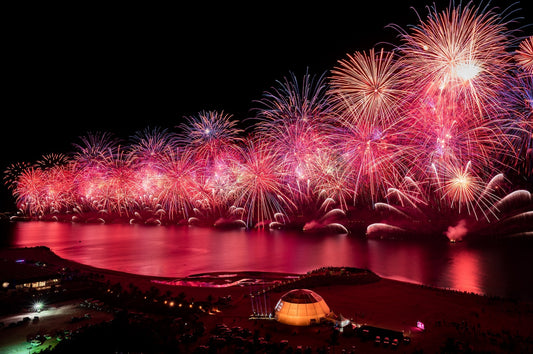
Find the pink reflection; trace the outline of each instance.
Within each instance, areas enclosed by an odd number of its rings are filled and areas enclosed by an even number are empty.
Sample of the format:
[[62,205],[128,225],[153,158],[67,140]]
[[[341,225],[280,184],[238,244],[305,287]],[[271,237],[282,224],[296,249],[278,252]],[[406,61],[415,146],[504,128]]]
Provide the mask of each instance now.
[[452,284],[452,288],[462,291],[480,293],[482,293],[479,274],[480,274],[479,263],[478,257],[470,250],[465,248],[465,249],[456,250],[454,257],[450,266],[450,280]]
[[419,283],[424,281],[426,276],[426,258],[424,252],[425,250],[418,245],[410,243],[403,243],[399,248],[397,242],[386,242],[375,240],[369,240],[368,245],[367,257],[368,267],[382,276],[397,280]]

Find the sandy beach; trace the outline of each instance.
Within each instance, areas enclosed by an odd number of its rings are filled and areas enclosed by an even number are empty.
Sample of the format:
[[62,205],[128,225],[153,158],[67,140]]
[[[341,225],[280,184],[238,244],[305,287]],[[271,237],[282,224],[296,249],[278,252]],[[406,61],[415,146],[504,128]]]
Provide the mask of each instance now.
[[[364,283],[331,283],[313,286],[312,290],[321,295],[333,312],[340,314],[359,325],[365,324],[400,331],[411,338],[411,343],[397,348],[403,352],[413,352],[421,349],[425,352],[438,352],[447,342],[476,351],[499,352],[530,352],[533,348],[533,304],[433,288],[378,277],[375,281]],[[208,330],[221,323],[265,332],[275,341],[286,339],[293,345],[319,347],[327,344],[331,333],[322,327],[294,327],[283,325],[271,320],[250,320],[252,306],[249,295],[251,290],[259,287],[254,280],[271,284],[283,284],[268,291],[268,303],[273,307],[286,290],[310,284],[301,281],[306,275],[256,272],[242,272],[203,274],[178,279],[144,276],[96,268],[60,258],[45,247],[0,249],[0,259],[23,259],[46,263],[49,270],[67,268],[81,272],[97,274],[106,282],[120,283],[125,290],[132,284],[144,291],[156,286],[162,293],[169,292],[175,295],[184,293],[188,298],[203,301],[209,297],[214,298],[232,296],[231,304],[215,314],[202,319]],[[364,352],[382,352],[384,348],[374,346],[372,342],[362,342],[360,338],[340,336],[339,348],[357,348]],[[416,327],[417,321],[423,322],[425,326],[424,332]],[[208,340],[200,338],[199,344]]]

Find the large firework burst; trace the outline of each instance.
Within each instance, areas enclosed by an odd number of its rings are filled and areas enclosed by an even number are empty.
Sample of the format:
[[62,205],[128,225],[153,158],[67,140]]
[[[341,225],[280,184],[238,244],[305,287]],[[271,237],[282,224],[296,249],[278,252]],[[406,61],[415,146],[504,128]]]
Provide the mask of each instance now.
[[331,83],[331,93],[336,101],[336,108],[341,112],[348,111],[347,115],[357,122],[390,122],[395,120],[404,102],[406,96],[405,83],[406,75],[401,69],[401,60],[395,60],[393,53],[385,53],[383,49],[376,53],[372,48],[368,54],[364,52],[357,52],[345,59],[339,61],[339,65],[332,70]]
[[328,134],[331,130],[330,122],[332,118],[331,105],[329,97],[326,93],[327,87],[324,75],[316,77],[306,73],[300,83],[294,74],[278,83],[278,87],[273,88],[271,92],[265,92],[263,99],[258,102],[263,106],[258,111],[258,124],[254,127],[258,132],[257,139],[263,140],[273,148],[279,156],[280,163],[286,177],[286,182],[290,190],[291,198],[299,207],[300,213],[312,200],[317,177],[314,169],[315,161],[321,152],[328,148]]
[[483,115],[501,107],[497,94],[503,87],[511,56],[506,50],[510,43],[511,32],[506,28],[507,24],[495,11],[476,8],[471,2],[464,6],[451,7],[441,12],[437,10],[436,6],[430,7],[427,19],[413,28],[409,34],[398,27],[403,44],[397,48],[403,56],[404,65],[408,68],[410,83],[415,89],[415,95],[427,94],[431,96],[450,95],[455,99],[456,104],[463,102],[470,110],[479,112]]

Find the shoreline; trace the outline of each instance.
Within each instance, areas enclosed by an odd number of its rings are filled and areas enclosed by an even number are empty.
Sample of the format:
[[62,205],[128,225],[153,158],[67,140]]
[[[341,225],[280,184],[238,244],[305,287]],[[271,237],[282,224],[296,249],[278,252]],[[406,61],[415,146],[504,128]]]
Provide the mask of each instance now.
[[[305,273],[274,272],[266,271],[220,271],[196,273],[178,277],[173,277],[131,273],[129,272],[97,267],[60,257],[47,246],[30,246],[28,247],[8,247],[0,248],[0,259],[21,259],[15,255],[29,254],[32,256],[24,258],[29,260],[44,261],[59,266],[64,266],[84,272],[101,274],[108,280],[122,283],[126,281],[131,282],[132,279],[144,282],[175,287],[203,288],[207,287],[218,288],[218,286],[209,286],[209,282],[214,285],[230,282],[236,282],[245,278],[260,279],[266,283],[305,276]],[[400,277],[385,277],[366,269],[381,280],[386,280],[438,291],[445,291],[458,294],[464,294],[510,301],[517,301],[517,299],[482,293],[464,291],[459,289],[450,288],[446,288],[425,284]],[[533,303],[530,301],[519,299],[520,302]],[[13,253],[10,256],[5,254],[6,251]],[[231,285],[222,287],[230,287]]]
[[[102,283],[119,284],[125,292],[133,285],[142,291],[157,288],[161,294],[166,294],[170,297],[183,294],[192,301],[201,303],[207,299],[232,298],[230,305],[213,315],[203,315],[202,320],[208,331],[223,323],[269,334],[275,343],[288,338],[292,346],[309,345],[315,348],[323,347],[330,337],[330,332],[322,327],[292,327],[272,321],[250,320],[252,311],[250,292],[265,289],[263,284],[256,285],[236,283],[228,286],[214,287],[181,284],[175,285],[168,283],[177,280],[190,280],[220,284],[233,283],[237,280],[245,278],[267,280],[279,285],[269,288],[269,305],[274,306],[278,298],[291,289],[304,287],[311,289],[320,295],[334,313],[350,319],[356,324],[380,327],[402,332],[411,338],[412,343],[398,350],[412,352],[420,349],[426,352],[439,352],[447,342],[467,344],[478,351],[507,353],[511,342],[518,352],[533,349],[533,303],[529,302],[436,288],[384,278],[374,275],[373,281],[345,281],[341,278],[327,274],[318,280],[307,274],[264,272],[220,272],[193,274],[184,278],[153,277],[93,267],[58,257],[48,247],[0,248],[0,259],[26,259],[27,263],[36,261],[47,264],[49,270],[66,268],[85,274],[96,274]],[[341,338],[340,343],[348,349],[354,345],[368,353],[384,351],[382,347],[375,347],[372,342],[364,342],[355,338]],[[426,328],[423,332],[417,328],[417,321],[422,321]],[[202,344],[208,337],[202,338],[198,344]]]

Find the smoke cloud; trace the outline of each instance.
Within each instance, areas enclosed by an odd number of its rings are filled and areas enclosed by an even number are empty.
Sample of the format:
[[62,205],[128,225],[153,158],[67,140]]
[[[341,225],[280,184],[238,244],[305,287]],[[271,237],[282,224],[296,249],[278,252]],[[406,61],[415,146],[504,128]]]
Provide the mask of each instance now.
[[446,237],[450,240],[450,242],[462,241],[463,237],[468,233],[468,230],[466,226],[466,221],[462,218],[457,224],[456,226],[449,226],[446,232],[445,233]]

